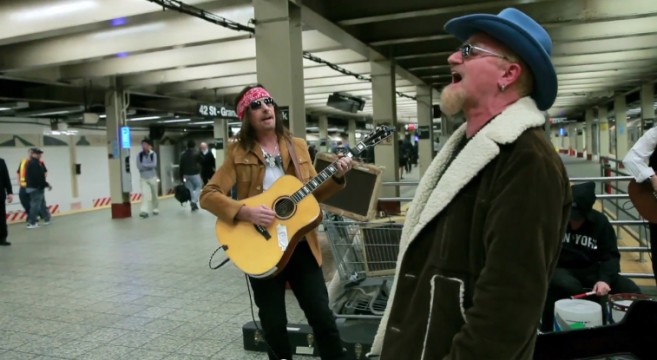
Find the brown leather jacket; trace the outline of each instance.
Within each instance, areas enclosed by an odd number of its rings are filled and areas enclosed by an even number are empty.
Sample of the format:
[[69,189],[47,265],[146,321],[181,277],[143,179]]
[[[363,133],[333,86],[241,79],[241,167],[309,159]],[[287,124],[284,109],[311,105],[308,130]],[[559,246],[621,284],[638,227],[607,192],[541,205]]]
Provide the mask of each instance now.
[[[215,173],[203,189],[200,198],[200,206],[224,221],[233,221],[242,205],[239,201],[230,198],[230,190],[236,184],[237,198],[242,199],[254,196],[263,192],[262,186],[265,174],[264,156],[260,147],[256,146],[247,151],[237,143],[233,143],[228,146],[225,159],[222,165]],[[306,182],[317,174],[311,161],[306,141],[300,138],[293,137],[292,140],[298,160],[302,182]],[[329,179],[312,193],[319,202],[325,200],[344,187],[346,183],[338,184],[336,180]],[[294,165],[291,160],[287,142],[284,138],[279,138],[279,147],[283,166],[286,174],[296,176]],[[310,233],[306,234],[306,238],[318,264],[322,265],[322,257],[317,237],[317,232],[314,228]]]

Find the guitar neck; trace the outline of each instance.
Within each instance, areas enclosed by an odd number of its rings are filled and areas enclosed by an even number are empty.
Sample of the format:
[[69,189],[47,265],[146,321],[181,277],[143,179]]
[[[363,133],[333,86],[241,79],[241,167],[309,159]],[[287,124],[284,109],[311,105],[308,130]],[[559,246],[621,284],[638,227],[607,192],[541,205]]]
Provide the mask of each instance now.
[[[336,164],[338,160],[336,160],[325,168],[314,177],[305,184],[296,192],[290,197],[297,203],[310,194],[320,186],[328,179],[337,173],[338,169],[337,170]],[[352,158],[363,151],[367,146],[361,142],[362,143],[358,143],[354,149],[350,149],[345,156]]]

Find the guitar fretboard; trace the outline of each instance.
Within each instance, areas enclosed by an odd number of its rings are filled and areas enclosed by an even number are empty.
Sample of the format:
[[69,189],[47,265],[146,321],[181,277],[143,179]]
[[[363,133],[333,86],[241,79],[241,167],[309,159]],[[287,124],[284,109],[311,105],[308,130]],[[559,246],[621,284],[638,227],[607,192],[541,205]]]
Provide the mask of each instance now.
[[303,198],[310,194],[316,189],[323,183],[332,176],[337,173],[337,168],[334,162],[328,166],[323,170],[316,176],[309,181],[296,192],[292,194],[291,199],[296,203],[300,202]]

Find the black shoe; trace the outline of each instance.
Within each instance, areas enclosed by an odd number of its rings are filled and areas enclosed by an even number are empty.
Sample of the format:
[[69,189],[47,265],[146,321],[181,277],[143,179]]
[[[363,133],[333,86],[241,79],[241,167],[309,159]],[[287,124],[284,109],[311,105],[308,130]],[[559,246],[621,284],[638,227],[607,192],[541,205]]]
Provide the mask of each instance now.
[[11,244],[12,243],[5,240],[1,242],[0,241],[0,246],[10,246]]
[[191,210],[192,212],[197,211],[199,210],[198,205],[195,203],[191,203]]

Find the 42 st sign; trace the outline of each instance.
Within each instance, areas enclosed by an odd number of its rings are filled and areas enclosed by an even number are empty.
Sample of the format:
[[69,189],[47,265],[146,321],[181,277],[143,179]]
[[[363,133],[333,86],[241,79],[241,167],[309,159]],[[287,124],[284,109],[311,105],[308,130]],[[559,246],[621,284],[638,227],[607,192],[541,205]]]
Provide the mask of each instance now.
[[234,110],[226,108],[225,106],[220,106],[204,104],[200,104],[198,108],[198,114],[205,117],[228,118],[237,118],[237,114]]

